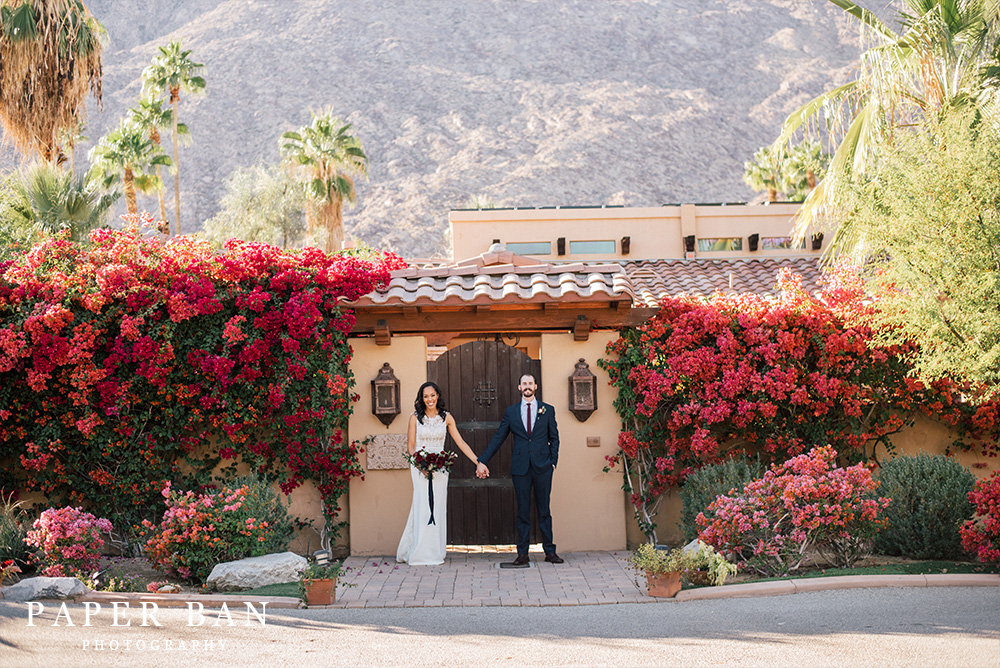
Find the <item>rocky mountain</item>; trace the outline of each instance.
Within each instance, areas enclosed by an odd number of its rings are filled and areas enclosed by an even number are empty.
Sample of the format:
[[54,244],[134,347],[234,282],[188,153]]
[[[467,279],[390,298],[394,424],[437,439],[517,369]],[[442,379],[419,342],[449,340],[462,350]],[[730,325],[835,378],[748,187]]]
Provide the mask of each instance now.
[[[359,184],[359,205],[345,212],[345,234],[410,257],[427,257],[446,250],[447,210],[464,206],[480,193],[509,206],[620,204],[640,206],[679,202],[741,201],[754,195],[742,182],[742,163],[760,146],[774,139],[786,113],[835,83],[847,81],[859,50],[858,29],[841,10],[823,0],[144,0],[88,0],[87,5],[107,29],[103,109],[90,108],[87,135],[96,140],[123,115],[139,93],[141,72],[160,45],[178,38],[206,68],[207,95],[182,99],[181,119],[191,127],[193,142],[181,150],[182,226],[191,233],[216,212],[226,176],[238,166],[277,161],[279,134],[309,122],[309,110],[330,106],[354,127],[371,160],[369,181]],[[155,199],[140,197],[140,205],[155,211]]]

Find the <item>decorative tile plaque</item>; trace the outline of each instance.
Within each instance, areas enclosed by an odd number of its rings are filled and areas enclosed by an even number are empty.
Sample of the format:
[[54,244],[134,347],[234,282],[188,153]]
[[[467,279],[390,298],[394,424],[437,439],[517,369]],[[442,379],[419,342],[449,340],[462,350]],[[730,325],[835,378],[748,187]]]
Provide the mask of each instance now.
[[403,469],[409,468],[409,464],[404,457],[407,447],[407,434],[381,434],[373,436],[373,440],[367,447],[368,470]]

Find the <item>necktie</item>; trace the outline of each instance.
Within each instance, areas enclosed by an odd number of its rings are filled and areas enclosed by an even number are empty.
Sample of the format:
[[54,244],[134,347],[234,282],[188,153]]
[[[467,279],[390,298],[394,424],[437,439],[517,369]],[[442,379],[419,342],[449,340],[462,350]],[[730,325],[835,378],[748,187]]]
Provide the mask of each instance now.
[[527,434],[530,438],[532,432],[531,409],[531,403],[526,404],[527,412]]

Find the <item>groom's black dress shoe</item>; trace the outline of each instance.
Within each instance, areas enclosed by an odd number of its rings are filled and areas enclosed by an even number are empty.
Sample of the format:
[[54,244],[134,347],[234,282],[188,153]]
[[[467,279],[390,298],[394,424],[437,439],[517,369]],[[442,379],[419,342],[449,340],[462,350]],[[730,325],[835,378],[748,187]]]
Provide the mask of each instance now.
[[565,562],[565,560],[557,555],[558,554],[554,553],[547,553],[544,560],[547,562],[555,564],[561,564]]
[[529,558],[527,554],[518,555],[514,561],[509,563],[507,567],[514,568],[525,568],[529,566]]

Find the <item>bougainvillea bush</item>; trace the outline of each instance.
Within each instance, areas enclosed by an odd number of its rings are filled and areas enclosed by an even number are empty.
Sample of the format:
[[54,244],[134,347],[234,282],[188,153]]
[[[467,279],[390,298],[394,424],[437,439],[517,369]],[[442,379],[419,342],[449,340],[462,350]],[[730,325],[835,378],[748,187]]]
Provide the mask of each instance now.
[[293,529],[291,521],[276,494],[267,486],[258,482],[223,487],[222,491],[201,493],[175,491],[168,485],[162,492],[167,510],[158,526],[145,519],[141,533],[146,540],[145,553],[154,567],[168,574],[190,580],[205,581],[215,564],[287,550]]
[[105,543],[104,535],[111,533],[113,526],[109,520],[96,517],[78,507],[47,508],[34,523],[25,540],[28,545],[38,549],[33,556],[35,562],[43,566],[42,575],[50,577],[89,577],[98,567],[101,554]]
[[996,455],[997,403],[963,404],[954,385],[944,379],[928,387],[909,377],[908,349],[875,347],[869,324],[873,306],[865,299],[861,277],[842,266],[828,281],[819,297],[804,292],[800,278],[786,269],[779,276],[780,299],[772,299],[757,295],[715,295],[709,299],[684,296],[665,298],[657,315],[639,327],[627,329],[608,348],[609,358],[601,361],[618,393],[615,406],[623,422],[618,451],[609,461],[610,466],[621,465],[640,528],[655,542],[655,517],[664,494],[700,467],[719,462],[740,451],[778,463],[818,445],[831,445],[848,464],[869,459],[879,443],[891,447],[889,436],[904,428],[918,411],[943,421],[959,432],[958,448],[981,446],[990,457]]
[[765,575],[783,575],[797,569],[804,561],[811,547],[826,553],[838,567],[851,567],[858,558],[865,556],[880,525],[885,522],[878,515],[889,503],[889,499],[872,497],[878,485],[864,463],[840,469],[836,465],[837,451],[826,445],[771,467],[761,478],[749,482],[739,494],[719,496],[708,508],[715,515],[710,519],[701,513],[697,520],[703,528],[699,535],[701,540],[737,560],[739,568],[748,568]]
[[355,447],[344,438],[353,382],[347,337],[355,318],[337,302],[357,298],[383,283],[402,262],[393,255],[329,256],[313,248],[291,253],[263,244],[231,240],[219,255],[206,243],[182,236],[165,242],[143,232],[151,217],[127,216],[125,230],[94,230],[86,246],[57,238],[39,244],[0,271],[0,457],[0,488],[38,490],[54,503],[87,503],[107,514],[126,535],[144,519],[156,520],[159,494],[170,481],[195,489],[218,463],[248,462],[256,472],[279,481],[286,494],[307,479],[316,482],[331,518],[349,477],[360,474]]
[[975,516],[965,523],[960,530],[963,548],[976,557],[982,563],[1000,563],[1000,474],[995,473],[988,479],[978,481],[968,496],[969,500],[975,507]]

